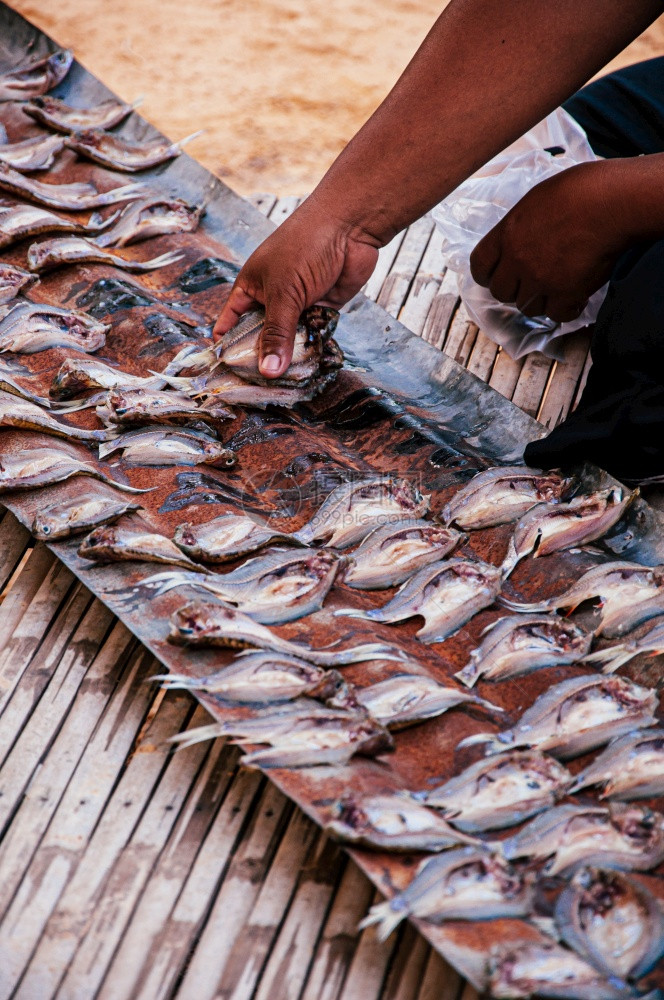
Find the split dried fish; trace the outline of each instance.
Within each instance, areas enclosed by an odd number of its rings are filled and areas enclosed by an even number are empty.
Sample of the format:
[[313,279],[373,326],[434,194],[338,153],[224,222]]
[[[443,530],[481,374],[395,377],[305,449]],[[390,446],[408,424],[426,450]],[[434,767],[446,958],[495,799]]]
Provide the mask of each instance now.
[[565,795],[572,779],[568,771],[553,758],[534,751],[512,751],[471,764],[461,773],[427,794],[426,801],[430,807],[445,810],[445,818],[465,832],[473,833],[513,826],[554,805],[557,800]]
[[359,589],[384,589],[401,583],[421,568],[450,554],[467,537],[457,531],[419,519],[398,519],[398,520],[373,530],[365,538],[353,554],[353,559],[345,575],[344,581],[348,586]]
[[554,473],[544,473],[521,466],[492,468],[478,474],[456,493],[443,509],[441,517],[445,524],[454,523],[465,531],[495,526],[515,520],[536,504],[543,502],[557,503],[571,482]]
[[110,129],[119,124],[134,110],[141,104],[141,98],[132,104],[127,104],[114,98],[107,100],[92,108],[74,108],[57,98],[49,96],[38,96],[23,105],[22,110],[31,117],[50,128],[63,133],[76,132],[91,128]]
[[568,502],[555,505],[544,504],[538,505],[526,513],[516,525],[503,566],[504,578],[509,575],[520,560],[529,555],[535,558],[580,545],[599,539],[614,525],[618,522],[639,492],[627,493],[617,488],[597,492],[586,496],[579,496]]
[[104,430],[93,430],[83,429],[60,422],[38,405],[11,394],[0,389],[0,428],[11,428],[33,430],[70,440],[93,441],[106,441],[109,432]]
[[623,677],[590,674],[569,679],[551,687],[540,695],[512,729],[497,734],[481,733],[467,738],[459,745],[466,746],[487,743],[487,754],[498,752],[505,748],[527,746],[550,752],[564,761],[601,746],[610,740],[634,729],[655,725],[658,700],[657,691],[637,685]]
[[372,757],[394,750],[394,745],[389,732],[372,719],[347,717],[334,719],[314,719],[295,722],[286,730],[274,736],[269,742],[270,746],[244,755],[241,759],[242,766],[252,768],[294,768],[325,765],[342,766],[357,754]]
[[41,135],[17,142],[0,145],[0,161],[6,163],[18,171],[27,171],[48,170],[53,164],[57,155],[64,148],[64,139],[58,136],[48,135]]
[[623,980],[637,980],[649,972],[664,955],[664,914],[657,900],[644,885],[622,873],[587,867],[579,870],[563,888],[555,906],[555,922],[557,930],[566,943],[607,977],[619,977]]
[[121,500],[112,496],[102,496],[95,494],[85,494],[74,499],[52,504],[38,511],[34,519],[31,531],[36,538],[45,541],[53,541],[70,537],[101,525],[109,524],[126,514],[141,510],[140,505],[134,502]]
[[68,50],[60,50],[43,57],[29,60],[11,70],[0,75],[0,101],[22,101],[45,94],[49,90],[53,88],[65,78],[73,62],[73,53]]
[[0,162],[0,187],[22,197],[27,197],[39,203],[53,208],[74,211],[83,211],[140,197],[146,193],[143,184],[137,182],[117,187],[105,192],[100,192],[93,183],[79,182],[64,184],[47,184],[25,176],[5,163]]
[[69,358],[64,361],[53,380],[49,393],[52,399],[59,400],[76,399],[93,390],[108,390],[116,388],[160,387],[163,383],[158,376],[136,376],[110,366],[96,359]]
[[196,430],[181,428],[164,428],[157,429],[142,429],[126,432],[100,447],[99,458],[105,458],[118,451],[122,451],[122,457],[128,464],[147,466],[185,465],[207,464],[219,467],[232,467],[236,460],[235,454],[209,434]]
[[590,654],[586,659],[589,662],[602,664],[602,670],[606,673],[613,673],[637,655],[645,653],[652,655],[661,655],[664,651],[664,622],[659,621],[647,633],[639,638],[626,641]]
[[121,247],[158,236],[175,233],[195,231],[205,211],[205,205],[190,205],[178,198],[169,199],[159,195],[151,195],[127,205],[113,227],[95,240],[98,246]]
[[500,596],[497,602],[511,610],[522,613],[550,611],[566,608],[572,611],[585,601],[599,598],[601,611],[600,623],[594,633],[611,638],[623,635],[652,618],[664,613],[664,566],[649,567],[629,562],[611,562],[594,567],[586,572],[564,593],[538,603],[522,603]]
[[512,616],[500,619],[485,630],[486,637],[478,648],[471,652],[468,664],[454,676],[469,687],[473,686],[479,678],[486,680],[500,680],[523,675],[540,668],[572,664],[585,659],[590,650],[593,637],[570,622],[553,615],[532,615],[522,617]]
[[308,698],[302,698],[263,708],[258,708],[250,715],[243,718],[224,718],[213,723],[189,730],[170,738],[169,742],[177,743],[180,749],[211,738],[224,737],[234,738],[237,743],[249,744],[269,743],[290,732],[295,724],[302,723],[320,725],[339,722],[343,724],[365,719],[364,715],[327,706]]
[[17,305],[0,321],[0,352],[9,351],[19,353],[35,353],[55,347],[71,347],[83,352],[93,352],[104,346],[107,332],[111,328],[85,314],[49,305],[25,302]]
[[192,601],[175,612],[171,619],[170,641],[198,646],[242,648],[252,646],[295,656],[321,666],[335,667],[351,663],[383,659],[401,661],[404,657],[400,650],[388,645],[379,643],[364,644],[348,649],[313,650],[306,646],[283,639],[246,615],[236,609],[212,602]]
[[210,563],[224,563],[255,551],[273,543],[302,545],[299,541],[289,534],[280,532],[268,524],[246,515],[226,514],[202,524],[185,522],[177,526],[174,535],[174,541],[183,551],[193,558]]
[[23,239],[55,231],[92,235],[103,231],[115,221],[117,213],[104,220],[97,214],[92,215],[86,224],[58,216],[38,206],[16,204],[7,206],[0,206],[0,249],[3,249]]
[[214,413],[203,411],[186,395],[173,391],[167,392],[142,386],[133,388],[123,386],[109,391],[103,404],[97,406],[96,412],[105,425],[110,427],[127,426],[144,426],[154,424],[163,424],[193,426],[199,425],[199,429],[205,429],[204,425],[217,429],[222,421],[231,419],[235,416],[231,411],[220,406]]
[[184,377],[173,377],[168,380],[172,386],[186,392],[195,398],[204,400],[202,406],[212,406],[219,401],[229,404],[261,409],[271,406],[291,408],[297,404],[312,399],[323,387],[315,379],[305,387],[289,388],[281,386],[255,385],[230,372],[225,371],[188,378]]
[[425,567],[404,584],[393,598],[383,607],[365,611],[350,608],[337,611],[335,615],[342,615],[386,623],[399,622],[418,615],[424,618],[425,624],[416,634],[420,641],[428,643],[441,642],[453,634],[479,612],[493,603],[501,587],[500,569],[482,562],[474,562],[464,559],[451,559]]
[[5,304],[16,298],[19,293],[34,284],[37,279],[35,275],[18,266],[8,263],[0,262],[0,305]]
[[425,674],[399,673],[355,692],[356,701],[374,718],[391,729],[399,729],[427,719],[436,717],[461,704],[473,704],[495,712],[503,712],[502,708],[454,687],[443,685]]
[[529,914],[533,904],[533,878],[509,865],[499,856],[481,848],[469,846],[450,851],[424,862],[407,888],[387,901],[374,905],[359,928],[376,925],[379,940],[384,941],[403,920],[412,917],[439,924],[446,920],[479,920],[503,917],[521,917]]
[[577,775],[570,791],[575,792],[592,785],[604,785],[601,797],[625,801],[664,795],[664,730],[657,728],[645,730],[637,730],[623,735],[612,741],[596,759]]
[[110,133],[101,128],[90,128],[70,134],[66,140],[66,145],[78,154],[103,166],[126,172],[136,172],[156,166],[179,156],[183,147],[203,133],[201,129],[175,143],[163,138],[139,142],[132,142],[116,134]]
[[91,532],[81,543],[78,549],[78,556],[97,562],[142,561],[162,563],[184,567],[199,572],[206,573],[205,569],[187,558],[167,537],[151,531],[147,528],[142,531],[138,525],[126,526],[104,524]]
[[24,451],[16,455],[0,454],[0,492],[18,489],[31,489],[64,481],[76,475],[87,475],[113,486],[122,491],[130,493],[141,493],[150,491],[136,488],[117,482],[99,471],[93,466],[69,455],[61,450],[43,448]]
[[403,852],[417,851],[436,852],[461,844],[477,844],[475,840],[455,830],[434,812],[416,801],[407,793],[396,793],[368,796],[363,796],[351,793],[331,804],[329,810],[331,817],[324,825],[325,833],[344,843],[350,843],[381,850]]
[[33,244],[29,247],[27,259],[31,272],[41,273],[63,266],[76,263],[100,263],[132,272],[147,272],[171,265],[182,259],[183,254],[178,251],[170,251],[146,261],[140,261],[123,258],[104,250],[94,243],[82,237],[74,236],[56,237],[56,238]]
[[532,820],[515,835],[504,840],[497,846],[507,859],[528,857],[538,860],[551,859],[543,870],[550,876],[568,873],[584,863],[623,870],[647,871],[661,863],[664,858],[664,816],[646,807],[614,803],[607,808],[566,804],[555,806]]

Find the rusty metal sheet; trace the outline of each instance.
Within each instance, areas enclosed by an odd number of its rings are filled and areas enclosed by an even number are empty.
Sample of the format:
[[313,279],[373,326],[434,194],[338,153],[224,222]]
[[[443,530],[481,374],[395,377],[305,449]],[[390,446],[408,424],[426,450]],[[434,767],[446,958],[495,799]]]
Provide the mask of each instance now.
[[[200,467],[133,469],[116,460],[98,466],[133,485],[155,487],[143,497],[144,520],[169,537],[182,520],[204,521],[221,513],[242,509],[268,517],[278,529],[296,530],[312,515],[328,491],[351,475],[370,471],[402,474],[432,496],[432,510],[437,513],[456,488],[480,468],[520,459],[525,442],[544,432],[542,427],[461,367],[412,334],[375,305],[358,296],[342,316],[337,337],[347,361],[335,384],[315,401],[290,411],[243,412],[225,429],[224,440],[237,451],[237,466],[229,471]],[[139,175],[152,189],[209,204],[199,232],[162,238],[128,248],[127,253],[142,260],[178,246],[186,259],[166,269],[136,278],[99,264],[69,267],[44,278],[29,292],[33,300],[104,312],[113,297],[97,283],[108,278],[122,280],[144,298],[140,307],[105,312],[113,326],[99,357],[138,375],[163,366],[189,337],[203,340],[231,287],[229,281],[202,282],[199,290],[184,291],[178,280],[192,264],[209,259],[239,263],[272,229],[270,222],[185,154],[169,164]],[[348,767],[269,771],[269,777],[319,823],[325,823],[328,803],[349,787],[374,792],[395,788],[424,789],[441,782],[471,762],[478,753],[457,746],[464,737],[489,727],[486,716],[471,709],[459,709],[396,735],[396,751],[377,760],[356,758]],[[150,601],[133,599],[130,588],[156,568],[143,563],[95,566],[78,557],[76,540],[51,545],[53,551],[169,669],[201,675],[231,660],[224,651],[191,651],[166,642],[169,615],[191,595],[177,590]],[[415,640],[413,621],[395,627],[333,617],[334,609],[350,605],[366,607],[385,602],[392,592],[360,593],[340,585],[331,592],[323,611],[275,630],[282,636],[315,645],[379,640],[398,643],[433,676],[445,682],[465,663],[485,627],[505,612],[495,607],[481,613],[446,643],[427,648]],[[507,586],[526,601],[556,593],[596,561],[616,554],[648,563],[664,562],[664,535],[661,516],[640,500],[605,545],[606,556],[567,553],[521,563]],[[487,944],[540,935],[537,928],[521,920],[496,920],[480,923],[417,924],[424,936],[478,988],[485,987]],[[549,685],[585,671],[566,666],[483,687],[482,694],[504,708],[507,726]],[[15,64],[26,49],[42,54],[56,45],[3,4],[0,9],[0,69]],[[353,850],[353,857],[379,888],[388,894],[407,883],[419,858]],[[81,479],[1,498],[27,527],[41,506],[79,494]],[[78,63],[54,93],[78,105],[96,103],[112,94]],[[125,178],[76,159],[68,150],[50,174],[55,181],[92,180],[107,189]],[[1,431],[2,453],[54,444],[90,461],[91,450],[31,432]],[[67,352],[58,349],[15,359],[34,374],[34,390],[44,393]],[[473,554],[497,564],[505,555],[510,526],[473,533],[468,544]],[[2,117],[12,141],[41,131],[17,106],[4,104]],[[383,662],[343,667],[346,678],[362,686],[387,676],[396,666]],[[156,313],[176,319],[181,325],[164,341],[154,337],[145,321]],[[634,679],[655,686],[659,673],[652,660],[636,659],[626,670]],[[148,137],[158,133],[135,113],[120,129],[125,136]],[[612,481],[598,469],[581,470],[589,488]],[[231,711],[208,694],[199,698],[216,718]],[[94,426],[96,417],[88,411],[65,418],[81,426]],[[661,871],[643,878],[664,899]],[[7,253],[4,259],[25,264],[25,243]],[[583,757],[570,765],[574,773],[587,762]]]

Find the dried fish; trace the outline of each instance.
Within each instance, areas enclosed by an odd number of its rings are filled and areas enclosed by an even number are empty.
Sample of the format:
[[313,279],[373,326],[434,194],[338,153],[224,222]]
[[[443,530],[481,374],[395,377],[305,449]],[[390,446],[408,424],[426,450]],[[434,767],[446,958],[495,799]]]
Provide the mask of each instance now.
[[0,101],[21,101],[42,95],[62,81],[67,74],[73,62],[73,53],[68,50],[59,50],[44,57],[29,60],[0,75]]
[[602,537],[614,525],[618,522],[639,492],[625,493],[619,487],[576,497],[567,503],[559,503],[555,505],[541,504],[530,509],[516,525],[503,566],[503,573],[506,578],[521,559],[530,554],[534,558],[584,544]]
[[268,749],[260,749],[244,755],[241,759],[242,766],[252,768],[294,768],[325,765],[343,766],[356,754],[372,757],[394,750],[394,744],[388,731],[370,718],[347,718],[307,719],[293,722],[287,729],[277,734],[268,741],[270,745]]
[[482,743],[487,743],[487,754],[498,752],[504,749],[525,746],[547,751],[564,760],[569,759],[594,749],[631,730],[655,725],[658,696],[654,690],[637,685],[625,678],[591,674],[572,678],[551,687],[540,695],[512,729],[499,733],[480,733],[467,738],[459,745],[466,746]]
[[92,108],[74,108],[57,98],[49,96],[38,96],[22,106],[22,110],[34,119],[50,128],[63,133],[76,132],[91,128],[110,129],[121,123],[141,102],[141,98],[132,104],[127,104],[115,98],[109,99]]
[[445,524],[454,523],[464,530],[469,530],[490,527],[516,520],[537,503],[557,503],[571,482],[554,473],[544,473],[522,466],[492,468],[478,474],[459,490],[443,509],[441,517]]
[[28,252],[28,266],[32,272],[40,273],[74,263],[101,263],[132,272],[146,272],[168,266],[182,259],[183,253],[176,251],[170,251],[147,261],[140,261],[122,258],[103,249],[83,237],[73,236],[55,238],[30,245]]
[[500,680],[525,674],[546,667],[572,664],[586,658],[592,643],[592,636],[570,622],[553,615],[532,615],[521,617],[512,616],[500,619],[484,630],[486,637],[478,648],[471,652],[468,664],[454,676],[469,687],[473,686],[479,678],[486,680]]
[[350,843],[381,850],[401,852],[419,851],[436,852],[461,844],[477,844],[476,840],[456,831],[434,812],[415,800],[407,792],[400,792],[370,796],[362,796],[351,792],[329,806],[330,818],[324,825],[325,833],[344,843]]
[[32,534],[39,539],[48,542],[70,537],[98,526],[111,523],[125,514],[141,510],[140,505],[134,502],[122,500],[109,495],[103,496],[96,494],[84,494],[73,499],[49,505],[37,512],[32,525]]
[[659,621],[643,636],[617,644],[595,652],[585,658],[589,662],[602,664],[602,670],[606,673],[613,673],[637,655],[645,653],[652,655],[661,655],[664,651],[664,621]]
[[572,611],[585,601],[599,598],[601,602],[601,621],[594,634],[610,638],[623,635],[650,619],[664,613],[664,566],[649,567],[629,562],[610,562],[594,567],[586,572],[562,594],[537,603],[522,603],[500,596],[497,602],[511,610],[522,613],[538,613],[566,608]]
[[429,806],[444,810],[445,818],[465,832],[473,833],[513,826],[548,808],[565,795],[572,778],[568,771],[553,758],[534,751],[512,751],[473,763],[461,773],[427,794],[426,801]]
[[193,426],[204,430],[206,424],[216,430],[222,421],[234,418],[234,414],[221,406],[213,412],[203,411],[185,394],[172,391],[167,392],[142,386],[133,388],[122,386],[109,391],[103,403],[98,406],[96,411],[103,423],[110,427],[127,426],[144,426],[154,424],[163,424]]
[[317,650],[283,639],[236,609],[212,602],[192,601],[175,612],[171,619],[170,641],[197,646],[216,646],[236,648],[256,647],[295,656],[321,666],[334,667],[350,663],[381,659],[403,661],[403,654],[395,647],[379,643],[363,644],[349,649]]
[[0,249],[5,248],[23,239],[49,232],[57,231],[91,235],[100,233],[113,223],[117,217],[117,212],[104,221],[97,213],[92,215],[86,224],[58,216],[41,207],[26,204],[0,205]]
[[416,634],[418,639],[427,643],[441,642],[456,632],[476,614],[493,603],[500,590],[501,582],[500,570],[488,564],[459,558],[439,562],[423,568],[402,586],[394,597],[384,607],[364,611],[352,608],[338,610],[335,614],[388,623],[399,622],[415,616],[424,617],[425,624]]
[[122,451],[122,458],[131,465],[154,466],[210,464],[219,467],[232,467],[236,460],[236,455],[213,437],[201,431],[192,429],[163,427],[159,429],[142,429],[126,432],[100,447],[99,458],[105,458],[117,451]]
[[173,143],[166,139],[156,139],[140,142],[132,142],[120,136],[106,131],[102,128],[89,128],[69,135],[65,144],[79,155],[109,168],[126,172],[135,172],[159,165],[178,156],[184,146],[202,134],[202,130],[198,130],[178,142]]
[[110,366],[96,359],[68,358],[63,363],[54,378],[49,394],[52,399],[61,400],[75,399],[93,390],[108,390],[116,388],[160,387],[163,382],[158,376],[136,376]]
[[404,479],[385,476],[373,476],[342,484],[331,492],[312,519],[293,535],[303,543],[323,542],[330,547],[345,548],[363,539],[372,529],[396,519],[419,518],[429,510],[430,496],[421,494],[419,489]]
[[27,197],[38,203],[57,209],[81,211],[142,197],[145,193],[144,184],[137,182],[117,187],[105,192],[100,192],[93,183],[79,182],[64,184],[46,184],[32,178],[28,178],[5,163],[0,162],[0,187],[22,197]]
[[604,785],[601,797],[625,801],[664,795],[664,730],[657,728],[645,730],[636,730],[625,734],[612,741],[596,759],[577,775],[570,791],[575,792],[592,785]]
[[361,689],[355,693],[356,700],[375,719],[391,729],[399,729],[439,715],[461,704],[473,704],[495,712],[503,712],[500,707],[454,687],[443,685],[427,675],[408,673],[398,673],[384,680]]
[[320,725],[339,722],[343,724],[366,719],[365,715],[324,705],[309,698],[301,698],[265,708],[256,708],[251,715],[240,718],[223,718],[211,724],[195,728],[170,738],[169,742],[177,743],[180,749],[211,738],[224,737],[234,738],[237,743],[246,744],[269,743],[290,732],[294,725],[301,723]]
[[205,205],[190,205],[178,198],[171,199],[158,195],[151,195],[126,205],[114,226],[94,241],[100,246],[122,247],[157,236],[175,233],[195,231],[205,211]]
[[533,877],[508,864],[499,856],[481,848],[468,846],[446,852],[421,864],[416,875],[407,888],[387,901],[374,905],[359,927],[377,925],[378,940],[384,941],[405,918],[413,917],[438,924],[446,920],[477,920],[526,916],[533,907]]
[[496,845],[508,860],[527,857],[539,860],[550,859],[544,870],[547,875],[567,874],[584,863],[623,870],[647,871],[661,863],[664,858],[664,816],[646,807],[614,803],[607,808],[566,804],[555,806],[532,820],[516,834]]
[[48,170],[53,164],[57,155],[64,148],[64,139],[58,136],[48,135],[41,135],[17,142],[0,145],[0,161],[6,163],[15,169],[23,172],[27,171]]
[[71,347],[83,352],[94,352],[104,345],[109,326],[91,318],[85,314],[49,305],[25,302],[17,305],[0,321],[0,352],[9,351],[20,353],[35,353],[55,347]]
[[105,441],[110,433],[105,430],[93,430],[83,429],[60,422],[38,405],[11,394],[0,389],[0,428],[12,428],[32,430],[71,440],[92,441]]
[[0,305],[8,303],[12,300],[23,290],[34,284],[37,279],[35,275],[18,266],[8,263],[0,262]]
[[142,493],[150,490],[134,488],[118,482],[103,474],[93,466],[74,457],[59,449],[37,448],[14,455],[6,454],[0,455],[0,493],[16,489],[30,489],[64,481],[76,475],[87,475],[113,486],[124,492],[133,493]]
[[170,539],[147,528],[141,529],[138,525],[126,526],[104,524],[94,530],[84,538],[78,549],[79,556],[97,562],[136,561],[156,562],[185,567],[190,570],[205,573],[206,569],[196,564],[182,553]]
[[402,583],[417,570],[450,554],[466,537],[457,531],[419,519],[400,519],[370,531],[353,554],[353,559],[345,575],[344,582],[351,587],[361,589],[384,589]]
[[248,515],[226,514],[202,524],[196,524],[185,522],[177,526],[174,535],[174,541],[183,551],[193,558],[210,563],[223,563],[255,551],[272,543],[302,545],[293,535],[280,532],[268,524]]
[[230,372],[224,371],[220,373],[216,371],[210,374],[190,378],[182,377],[172,377],[167,381],[174,387],[186,392],[193,397],[203,399],[203,406],[212,406],[219,401],[229,404],[261,409],[271,406],[290,408],[301,402],[310,401],[323,387],[316,379],[302,387],[290,388],[281,386],[255,385]]

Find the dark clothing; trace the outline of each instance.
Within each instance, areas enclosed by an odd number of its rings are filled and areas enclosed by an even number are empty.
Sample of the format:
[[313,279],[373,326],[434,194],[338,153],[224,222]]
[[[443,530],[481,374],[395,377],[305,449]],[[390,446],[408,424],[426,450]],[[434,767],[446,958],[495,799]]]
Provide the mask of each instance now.
[[[534,467],[552,468],[587,459],[626,481],[641,481],[664,474],[664,239],[655,243],[633,247],[619,259],[596,322],[591,347],[592,365],[586,387],[576,410],[548,436],[527,446],[524,459]],[[619,157],[664,152],[664,58],[658,58],[621,70],[587,86],[564,105],[585,130],[593,150],[602,157]]]

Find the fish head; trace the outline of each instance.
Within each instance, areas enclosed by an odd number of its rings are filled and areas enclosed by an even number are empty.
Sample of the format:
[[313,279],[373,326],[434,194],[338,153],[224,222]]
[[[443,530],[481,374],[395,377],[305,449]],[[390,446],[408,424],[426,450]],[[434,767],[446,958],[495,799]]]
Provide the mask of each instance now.
[[69,50],[61,50],[52,54],[47,61],[47,68],[50,76],[53,82],[49,85],[52,87],[61,81],[67,74],[73,62],[74,58],[73,52]]

